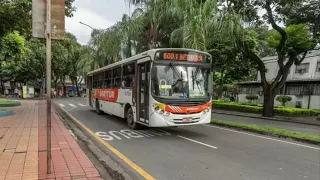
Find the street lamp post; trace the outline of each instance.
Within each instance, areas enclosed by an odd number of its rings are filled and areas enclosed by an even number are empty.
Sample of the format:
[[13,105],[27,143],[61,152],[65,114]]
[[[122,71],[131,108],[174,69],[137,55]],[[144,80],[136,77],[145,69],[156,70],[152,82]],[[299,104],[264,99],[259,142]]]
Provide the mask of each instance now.
[[[96,31],[98,30],[89,25],[80,21],[79,23],[92,29],[91,36],[92,39],[94,35],[95,30]],[[92,71],[95,67],[95,62],[93,61],[91,65],[91,66]]]
[[96,30],[94,28],[89,25],[84,23],[80,21],[79,23],[88,27],[92,29],[92,30]]

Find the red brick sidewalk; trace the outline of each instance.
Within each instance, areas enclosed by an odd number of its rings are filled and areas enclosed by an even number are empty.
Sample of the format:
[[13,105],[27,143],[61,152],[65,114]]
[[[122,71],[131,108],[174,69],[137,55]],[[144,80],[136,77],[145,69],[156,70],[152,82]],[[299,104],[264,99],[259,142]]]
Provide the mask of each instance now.
[[5,117],[0,117],[0,180],[18,180],[55,179],[101,179],[100,174],[79,146],[69,131],[65,127],[54,110],[52,113],[52,135],[51,139],[52,160],[52,174],[48,175],[46,173],[46,110],[45,101],[23,101],[21,106],[13,108],[15,113],[13,116]]

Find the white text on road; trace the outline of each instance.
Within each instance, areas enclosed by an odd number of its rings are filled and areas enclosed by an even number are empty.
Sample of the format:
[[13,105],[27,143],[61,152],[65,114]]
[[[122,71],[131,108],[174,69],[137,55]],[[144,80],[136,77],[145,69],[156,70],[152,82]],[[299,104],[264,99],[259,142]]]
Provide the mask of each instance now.
[[117,140],[128,139],[134,138],[134,139],[138,138],[142,138],[156,136],[162,136],[167,135],[165,136],[172,135],[168,132],[156,129],[144,130],[135,130],[135,131],[127,129],[123,129],[125,130],[114,131],[102,132],[96,132],[95,134],[103,139],[107,141]]

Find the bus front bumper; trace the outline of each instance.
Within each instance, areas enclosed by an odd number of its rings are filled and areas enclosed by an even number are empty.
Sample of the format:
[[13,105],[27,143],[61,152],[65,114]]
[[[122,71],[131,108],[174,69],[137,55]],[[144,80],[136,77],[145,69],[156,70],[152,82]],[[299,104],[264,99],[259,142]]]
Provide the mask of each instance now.
[[152,127],[162,127],[181,126],[193,125],[204,124],[209,124],[211,121],[211,107],[208,111],[204,111],[199,113],[193,114],[188,114],[190,115],[184,114],[177,114],[163,115],[156,112],[154,112],[150,118],[149,122],[149,126]]

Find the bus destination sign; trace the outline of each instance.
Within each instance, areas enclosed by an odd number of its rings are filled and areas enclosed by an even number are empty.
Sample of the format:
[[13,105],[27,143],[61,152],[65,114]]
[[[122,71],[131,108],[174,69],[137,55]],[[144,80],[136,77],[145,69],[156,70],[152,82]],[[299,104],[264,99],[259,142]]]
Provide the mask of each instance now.
[[159,51],[156,56],[156,59],[159,60],[166,60],[183,61],[200,62],[207,62],[208,60],[207,61],[208,56],[207,55],[196,52],[188,51]]

